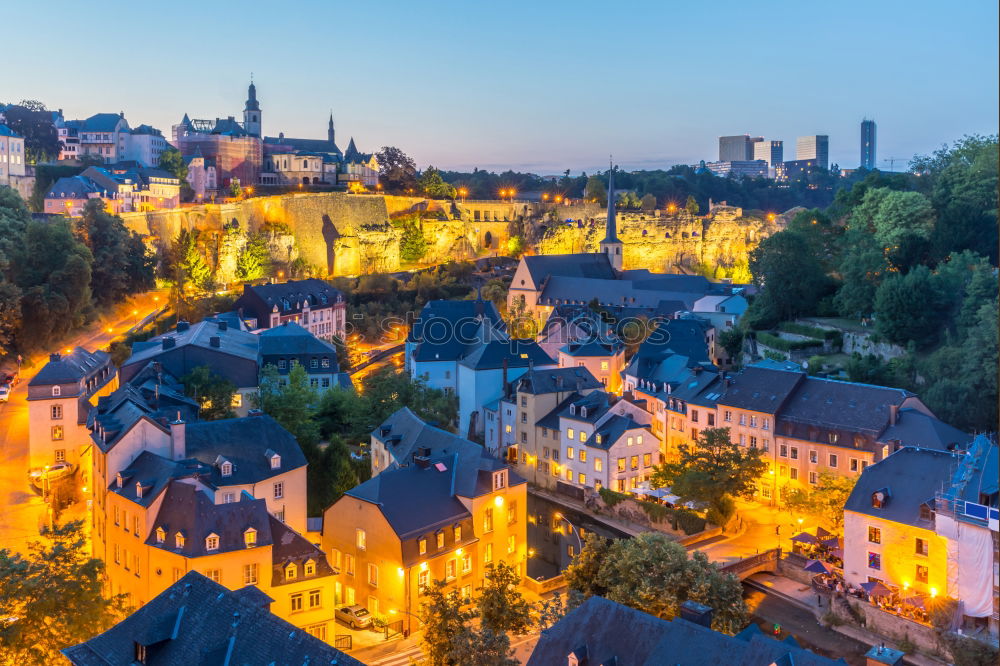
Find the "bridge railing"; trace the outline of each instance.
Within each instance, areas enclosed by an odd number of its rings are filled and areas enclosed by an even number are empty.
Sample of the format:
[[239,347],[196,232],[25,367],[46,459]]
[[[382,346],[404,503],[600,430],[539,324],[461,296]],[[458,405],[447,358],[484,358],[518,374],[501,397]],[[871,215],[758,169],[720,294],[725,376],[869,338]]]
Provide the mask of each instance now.
[[768,550],[720,567],[721,572],[737,575],[749,570],[766,564],[777,563],[781,557],[781,548],[776,548]]

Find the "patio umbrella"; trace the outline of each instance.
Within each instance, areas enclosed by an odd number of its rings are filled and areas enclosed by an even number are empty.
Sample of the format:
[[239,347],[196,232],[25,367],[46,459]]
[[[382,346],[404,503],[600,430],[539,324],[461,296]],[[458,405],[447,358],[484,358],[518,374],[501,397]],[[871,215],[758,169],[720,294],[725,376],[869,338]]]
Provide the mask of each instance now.
[[832,570],[828,565],[821,561],[816,559],[810,561],[803,567],[805,571],[824,574],[830,574]]
[[817,545],[818,541],[815,536],[807,532],[803,532],[796,535],[791,538],[792,541],[801,543]]
[[893,593],[884,584],[878,581],[861,583],[860,587],[869,595],[875,597],[886,597],[891,595]]
[[844,555],[843,548],[839,547],[831,549],[831,555],[837,558],[842,560]]
[[816,532],[816,536],[822,539],[826,537],[833,537],[834,535],[830,532],[821,527],[817,527]]
[[919,609],[926,610],[925,602],[923,598],[918,596],[914,596],[904,600],[903,603]]
[[826,548],[835,548],[839,546],[839,539],[834,536],[830,537],[820,538],[820,545]]

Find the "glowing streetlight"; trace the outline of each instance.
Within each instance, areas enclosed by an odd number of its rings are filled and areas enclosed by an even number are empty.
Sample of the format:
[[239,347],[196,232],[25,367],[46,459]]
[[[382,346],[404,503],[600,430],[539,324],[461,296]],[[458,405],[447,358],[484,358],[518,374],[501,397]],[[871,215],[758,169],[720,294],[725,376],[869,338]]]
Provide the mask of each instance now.
[[547,193],[542,193],[541,197],[543,201],[548,201],[549,197],[549,194]]

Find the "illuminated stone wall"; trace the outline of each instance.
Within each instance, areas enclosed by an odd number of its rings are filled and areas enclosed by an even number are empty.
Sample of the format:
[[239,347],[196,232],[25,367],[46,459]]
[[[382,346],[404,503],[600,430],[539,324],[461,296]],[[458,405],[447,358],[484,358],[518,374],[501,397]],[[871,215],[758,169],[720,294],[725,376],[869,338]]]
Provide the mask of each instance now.
[[[162,250],[170,246],[183,228],[218,233],[235,222],[242,230],[257,231],[268,224],[286,226],[295,241],[280,237],[271,248],[275,258],[286,261],[299,256],[326,275],[350,275],[399,270],[399,244],[402,230],[392,226],[390,219],[419,213],[423,218],[421,226],[428,245],[427,264],[506,253],[509,236],[519,235],[539,254],[594,252],[604,234],[604,210],[597,204],[558,205],[492,201],[444,202],[412,197],[326,193],[307,193],[253,198],[231,204],[206,204],[171,210],[122,214],[127,227],[147,236]],[[681,266],[692,267],[700,263],[729,267],[745,258],[761,239],[780,228],[762,219],[737,216],[738,209],[716,208],[708,218],[693,217],[684,212],[664,217],[635,213],[619,213],[618,232],[624,243],[624,268],[648,268],[655,271],[674,271]]]

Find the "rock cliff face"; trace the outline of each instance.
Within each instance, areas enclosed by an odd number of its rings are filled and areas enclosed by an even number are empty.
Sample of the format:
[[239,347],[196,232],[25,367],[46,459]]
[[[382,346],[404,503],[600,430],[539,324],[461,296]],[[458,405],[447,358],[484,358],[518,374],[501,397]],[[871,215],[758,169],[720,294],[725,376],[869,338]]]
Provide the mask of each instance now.
[[[507,253],[507,242],[512,235],[520,236],[538,253],[594,252],[604,233],[604,211],[594,203],[569,206],[491,201],[456,203],[409,197],[319,193],[260,197],[229,204],[209,204],[173,210],[122,214],[126,226],[150,238],[160,250],[170,247],[182,229],[208,231],[218,236],[219,266],[227,274],[233,271],[238,242],[226,239],[225,228],[236,225],[243,231],[286,230],[289,236],[273,232],[270,238],[273,257],[286,262],[300,256],[321,274],[339,276],[399,270],[399,247],[402,230],[391,224],[392,217],[420,214],[422,231],[429,248],[423,260],[429,263]],[[624,268],[649,268],[655,271],[669,271],[701,265],[730,267],[746,261],[747,254],[762,239],[779,228],[766,220],[741,216],[738,209],[717,208],[706,218],[693,217],[684,212],[670,216],[624,213],[619,215],[619,235],[624,243]]]

